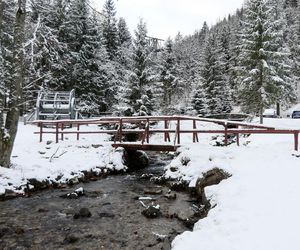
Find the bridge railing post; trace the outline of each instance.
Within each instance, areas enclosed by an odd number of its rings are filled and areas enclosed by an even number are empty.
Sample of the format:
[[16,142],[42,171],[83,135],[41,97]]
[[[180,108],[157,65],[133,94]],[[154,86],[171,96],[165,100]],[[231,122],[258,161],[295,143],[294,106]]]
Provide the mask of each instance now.
[[236,135],[236,140],[237,146],[240,146],[240,135],[238,132]]
[[56,122],[56,126],[55,124],[56,128],[56,134],[55,132],[56,138],[56,143],[58,143],[59,139],[59,132],[58,134],[59,130],[59,122]]
[[294,147],[295,151],[298,151],[299,147],[299,131],[294,131]]
[[228,126],[226,122],[224,125],[225,126],[224,133],[225,138],[224,139],[224,143],[226,147],[228,144]]
[[180,118],[178,118],[177,121],[177,144],[180,144]]
[[[193,132],[193,143],[198,142],[199,142],[198,135],[198,133],[197,132]],[[196,120],[193,120],[193,129],[196,130],[197,128],[196,124]]]
[[122,140],[122,131],[123,121],[121,117],[120,122],[119,135],[119,142],[123,141]]
[[61,139],[63,142],[64,138],[64,133],[63,132],[64,128],[64,124],[62,122],[61,125]]
[[39,122],[40,134],[40,142],[42,142],[43,134],[43,123],[41,122]]
[[77,123],[77,140],[79,140],[79,135],[80,125],[81,124]]
[[[164,128],[167,129],[168,129],[168,127],[167,120],[164,120]],[[167,132],[164,132],[164,141],[167,142]]]
[[150,123],[149,118],[147,118],[146,129],[145,133],[146,131],[146,139],[147,143],[149,143],[150,131]]

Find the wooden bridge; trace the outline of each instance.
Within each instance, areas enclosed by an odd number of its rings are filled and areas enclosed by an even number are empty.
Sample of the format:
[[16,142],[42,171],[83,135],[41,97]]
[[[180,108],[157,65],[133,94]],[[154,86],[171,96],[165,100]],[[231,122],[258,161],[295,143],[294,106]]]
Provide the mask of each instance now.
[[[80,135],[91,134],[109,134],[114,136],[113,147],[123,147],[130,150],[168,151],[175,151],[181,144],[181,138],[183,134],[191,134],[193,143],[199,142],[199,135],[204,134],[219,134],[224,135],[224,145],[228,145],[228,135],[235,135],[238,147],[240,143],[240,135],[245,134],[290,134],[293,136],[294,150],[298,151],[299,145],[298,141],[300,130],[288,129],[277,129],[273,127],[263,125],[223,120],[217,119],[212,119],[188,116],[145,116],[141,117],[104,117],[95,119],[75,120],[38,120],[31,123],[38,125],[39,131],[34,133],[40,135],[40,142],[42,142],[44,134],[54,134],[56,143],[58,143],[59,139],[64,140],[64,135],[74,134],[79,141]],[[222,128],[205,130],[197,128],[197,122],[213,123],[221,126]],[[79,129],[84,125],[91,125],[89,124],[103,125],[102,129],[95,131],[83,131]],[[154,134],[162,134],[164,142],[154,144],[150,144],[150,136]],[[134,135],[139,139],[135,142],[124,142],[124,136],[129,134]],[[190,129],[183,128],[182,123],[185,122],[190,123]],[[159,123],[163,123],[163,128],[149,126]],[[175,129],[170,126],[171,122],[176,124]],[[52,128],[51,130],[45,130],[46,126]],[[65,128],[72,127],[72,130]],[[173,140],[171,143],[171,135]]]

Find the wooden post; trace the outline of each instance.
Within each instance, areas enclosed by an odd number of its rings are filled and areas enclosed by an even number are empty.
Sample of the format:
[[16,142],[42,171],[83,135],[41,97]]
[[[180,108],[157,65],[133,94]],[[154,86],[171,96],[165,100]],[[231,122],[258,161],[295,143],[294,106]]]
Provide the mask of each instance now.
[[[240,146],[240,134],[238,133],[237,132],[236,137],[237,146]],[[237,126],[237,129],[239,129],[239,126]]]
[[[197,132],[193,132],[193,143],[198,142],[199,142],[198,135],[198,133]],[[196,120],[193,120],[193,129],[197,129],[196,124]]]
[[64,128],[64,124],[62,122],[61,124],[61,133],[62,131],[61,135],[61,139],[63,142],[64,138],[64,133],[63,132]]
[[180,120],[178,117],[177,122],[177,144],[180,144]]
[[149,143],[149,139],[150,135],[149,136],[150,132],[149,129],[150,125],[149,118],[147,118],[146,127],[147,125],[146,130],[146,139],[147,143]]
[[[164,128],[167,129],[168,129],[167,119],[166,121],[165,119],[164,124]],[[164,141],[167,142],[167,132],[165,132],[164,135]]]
[[39,123],[40,131],[40,142],[42,142],[43,132],[43,126],[42,122]]
[[119,134],[119,142],[123,141],[122,140],[122,129],[123,123],[122,119],[120,119],[120,123]]
[[77,140],[79,140],[79,136],[80,124],[78,122],[77,127]]
[[298,141],[299,137],[299,131],[295,131],[294,134],[294,147],[295,151],[298,151],[299,139]]
[[224,134],[225,138],[224,141],[226,147],[228,144],[228,128],[227,124],[223,125],[225,126],[225,129]]
[[57,121],[56,126],[56,143],[58,143],[59,139],[58,134],[59,128],[59,124]]

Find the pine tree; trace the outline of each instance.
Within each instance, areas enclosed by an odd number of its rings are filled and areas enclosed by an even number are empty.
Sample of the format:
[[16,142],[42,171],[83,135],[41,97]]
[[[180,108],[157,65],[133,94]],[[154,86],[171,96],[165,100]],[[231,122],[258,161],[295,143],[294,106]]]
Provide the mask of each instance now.
[[117,28],[116,11],[115,7],[114,2],[113,0],[106,0],[103,10],[104,16],[105,16],[103,21],[102,24],[103,40],[109,56],[109,59],[112,60],[116,57],[116,53],[119,45],[118,32]]
[[206,94],[205,90],[202,85],[202,83],[196,90],[193,96],[192,103],[193,107],[197,112],[199,114],[202,116],[203,116],[207,115],[207,111]]
[[172,98],[177,87],[177,77],[176,64],[176,60],[173,49],[173,43],[171,39],[172,38],[168,38],[166,42],[165,46],[161,54],[161,59],[160,57],[161,62],[161,66],[160,81],[162,82],[163,98],[163,105],[166,107],[171,104],[172,100]]
[[152,65],[150,49],[148,48],[146,39],[147,33],[146,23],[142,20],[140,20],[135,31],[135,37],[133,42],[132,67],[132,72],[129,81],[129,85],[127,90],[126,97],[128,105],[132,108],[134,113],[138,115],[150,115],[152,111],[153,107],[152,99],[153,97],[153,88],[152,90],[153,78]]
[[244,27],[242,35],[241,56],[241,99],[244,110],[255,113],[260,115],[260,123],[264,122],[262,116],[264,109],[277,102],[288,98],[287,93],[291,90],[289,82],[286,82],[281,73],[287,68],[287,54],[280,51],[280,42],[282,35],[278,30],[278,20],[274,20],[273,16],[275,11],[272,5],[262,0],[255,0],[247,2],[245,13],[245,18]]
[[119,40],[118,43],[120,45],[124,45],[124,44],[128,45],[131,44],[132,40],[132,38],[127,26],[126,20],[125,19],[121,17],[118,22],[117,28],[118,40]]
[[206,96],[207,112],[211,114],[228,113],[231,111],[231,102],[229,89],[227,80],[224,74],[226,72],[225,67],[225,55],[222,49],[220,39],[218,36],[218,30],[214,30],[208,37],[205,48],[204,57],[203,59],[204,61],[203,67],[201,71],[201,76],[202,78],[204,91]]

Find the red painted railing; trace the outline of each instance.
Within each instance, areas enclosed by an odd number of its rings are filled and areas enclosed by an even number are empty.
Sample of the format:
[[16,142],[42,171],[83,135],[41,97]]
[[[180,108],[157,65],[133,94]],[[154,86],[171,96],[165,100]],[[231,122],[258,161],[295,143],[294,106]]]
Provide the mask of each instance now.
[[[171,142],[170,134],[174,134],[174,145],[180,144],[182,134],[193,134],[193,142],[198,142],[199,140],[198,134],[224,134],[224,144],[228,145],[228,135],[235,135],[237,139],[236,142],[239,146],[239,139],[241,134],[290,134],[294,136],[294,148],[297,152],[299,148],[299,136],[300,130],[290,129],[277,129],[273,127],[263,125],[240,122],[229,121],[225,120],[203,118],[187,116],[147,116],[143,117],[105,117],[96,119],[80,120],[55,120],[51,121],[47,120],[38,120],[31,123],[39,125],[39,131],[34,133],[40,135],[40,143],[43,139],[43,134],[54,134],[56,143],[58,143],[59,139],[64,140],[64,135],[69,134],[75,134],[78,141],[81,134],[111,134],[115,136],[115,144],[117,141],[122,142],[122,137],[126,134],[133,133],[138,134],[141,139],[141,145],[149,142],[150,135],[156,133],[163,133],[165,142]],[[83,125],[89,125],[91,124],[114,125],[117,129],[109,129],[94,131],[80,131],[80,127]],[[221,125],[225,128],[223,129],[207,130],[197,129],[197,122],[206,122]],[[182,121],[192,121],[191,129],[184,129],[180,126]],[[150,123],[163,122],[164,124],[164,128],[151,128]],[[129,124],[134,124],[138,127],[133,130],[125,127]],[[76,130],[70,131],[64,129],[69,126],[76,127]],[[176,123],[176,128],[174,129],[169,128],[172,121]],[[56,129],[47,132],[44,128],[48,126]]]

